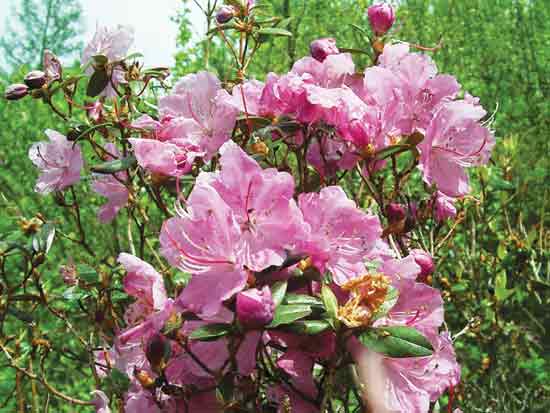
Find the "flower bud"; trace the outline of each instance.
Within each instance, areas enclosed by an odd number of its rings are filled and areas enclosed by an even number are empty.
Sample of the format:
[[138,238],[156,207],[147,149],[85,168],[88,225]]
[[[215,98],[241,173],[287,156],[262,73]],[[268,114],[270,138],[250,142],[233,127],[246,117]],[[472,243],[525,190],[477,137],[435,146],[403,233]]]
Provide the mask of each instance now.
[[238,293],[236,301],[236,307],[237,319],[242,326],[247,329],[258,329],[270,323],[273,319],[275,305],[269,287],[265,286],[262,290],[255,289],[251,289]]
[[234,17],[235,13],[235,9],[231,6],[224,5],[219,8],[216,14],[216,20],[219,24],[223,24],[228,22]]
[[69,286],[73,286],[77,284],[78,280],[78,274],[77,269],[75,264],[74,264],[71,259],[67,265],[63,265],[61,266],[59,271],[64,283]]
[[331,38],[322,38],[314,41],[310,45],[310,53],[313,58],[321,62],[325,60],[327,56],[341,53],[337,47],[335,39]]
[[49,50],[47,48],[44,52],[43,61],[43,68],[49,83],[50,83],[56,80],[60,80],[62,76],[62,67],[60,62],[56,55]]
[[397,203],[391,203],[386,206],[386,215],[390,223],[397,222],[398,222],[406,218],[407,214],[407,211],[404,205]]
[[24,97],[28,94],[28,90],[29,90],[28,86],[24,84],[11,84],[5,91],[4,97],[8,100],[16,100],[20,99]]
[[153,370],[158,372],[165,368],[167,362],[171,355],[171,345],[170,340],[163,336],[162,334],[157,333],[152,336],[148,340],[146,345],[145,352],[146,357],[150,364]]
[[386,3],[382,3],[373,5],[368,8],[368,18],[372,29],[376,35],[384,35],[393,25],[395,20],[395,16],[394,11],[392,6]]
[[419,280],[423,281],[429,276],[434,273],[435,269],[435,265],[432,258],[430,254],[423,250],[419,249],[414,249],[409,252],[413,257],[416,263],[420,268]]
[[453,218],[458,214],[454,203],[456,199],[447,196],[440,192],[436,192],[434,210],[435,219],[439,222],[445,221],[450,218]]
[[46,75],[44,72],[37,70],[29,72],[26,76],[25,75],[24,81],[27,86],[31,89],[40,89],[46,82]]

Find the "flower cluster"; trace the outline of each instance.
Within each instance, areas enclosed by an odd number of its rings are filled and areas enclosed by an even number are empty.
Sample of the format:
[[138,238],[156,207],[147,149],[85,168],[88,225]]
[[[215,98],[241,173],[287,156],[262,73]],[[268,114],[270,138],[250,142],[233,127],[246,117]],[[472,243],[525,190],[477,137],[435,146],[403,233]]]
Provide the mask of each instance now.
[[[333,38],[318,39],[310,45],[311,55],[297,60],[287,74],[268,73],[264,81],[240,79],[233,84],[223,83],[212,73],[200,72],[180,78],[167,95],[159,98],[156,111],[137,110],[135,84],[146,87],[153,79],[163,85],[167,75],[160,69],[146,70],[126,58],[134,33],[127,27],[100,28],[83,53],[83,69],[90,77],[87,93],[98,100],[85,106],[89,128],[72,130],[69,139],[57,132],[46,131],[52,142],[34,144],[28,155],[42,173],[35,188],[39,193],[58,192],[78,182],[84,165],[79,141],[84,137],[104,163],[92,166],[92,190],[109,200],[98,211],[99,222],[109,223],[127,211],[129,219],[140,223],[141,254],[120,253],[117,260],[124,273],[121,287],[134,301],[125,306],[123,320],[95,353],[97,377],[102,378],[121,372],[129,382],[123,394],[94,391],[97,412],[109,412],[110,397],[122,400],[125,412],[211,412],[234,411],[325,412],[337,384],[352,387],[356,405],[405,413],[425,413],[447,390],[457,386],[461,377],[450,332],[442,329],[444,318],[442,294],[431,285],[435,270],[434,258],[406,234],[426,224],[440,225],[457,215],[456,201],[469,192],[467,168],[487,163],[495,141],[492,133],[482,121],[487,112],[449,75],[439,74],[433,60],[402,42],[388,42],[386,37],[395,19],[394,10],[386,4],[369,7],[368,16],[373,31],[373,64],[358,71],[351,54],[340,50]],[[142,259],[148,218],[140,198],[148,196],[167,218],[154,232],[169,270],[155,251],[159,271]],[[217,10],[218,29],[234,18],[244,28],[254,17],[254,3],[233,2]],[[58,61],[49,53],[42,83],[36,73],[25,81],[47,97],[52,83],[64,81]],[[421,199],[411,202],[401,190],[415,169],[422,178]],[[13,85],[5,96],[13,100],[23,97],[30,86]],[[78,288],[77,276],[64,267],[62,274],[66,283]],[[393,183],[391,194],[375,183],[386,179]],[[184,274],[185,282],[174,286],[173,274]],[[368,191],[370,209],[361,195]],[[357,381],[369,382],[366,391]]]

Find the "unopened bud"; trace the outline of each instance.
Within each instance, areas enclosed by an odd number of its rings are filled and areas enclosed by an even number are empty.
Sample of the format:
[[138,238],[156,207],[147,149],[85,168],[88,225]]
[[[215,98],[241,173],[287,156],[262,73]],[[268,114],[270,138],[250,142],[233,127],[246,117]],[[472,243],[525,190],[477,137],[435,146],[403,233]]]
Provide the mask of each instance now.
[[219,24],[223,24],[228,22],[234,17],[235,13],[235,9],[231,6],[230,6],[225,5],[220,7],[216,14],[216,20]]
[[42,87],[46,82],[46,75],[44,72],[37,70],[29,72],[26,76],[25,75],[24,81],[27,86],[31,89],[38,89]]
[[368,8],[368,18],[372,29],[376,35],[383,35],[393,26],[395,19],[395,14],[392,6],[386,3],[382,3],[373,5]]
[[420,249],[415,249],[410,251],[410,255],[413,256],[416,263],[420,268],[419,281],[423,282],[427,280],[427,277],[433,274],[435,270],[435,265],[431,256],[429,253]]
[[325,60],[327,56],[341,53],[337,47],[335,39],[331,38],[322,38],[314,41],[310,45],[310,53],[313,58],[321,62]]
[[46,49],[44,52],[43,61],[43,68],[46,75],[50,84],[52,81],[61,79],[62,75],[62,67],[60,62],[56,55],[51,52],[51,51]]
[[388,221],[392,223],[394,222],[398,222],[406,218],[407,214],[406,208],[402,204],[396,203],[391,203],[386,206],[386,215],[388,219]]
[[69,260],[69,262],[67,265],[63,265],[61,266],[59,271],[64,283],[69,286],[73,286],[77,284],[78,280],[78,274],[76,265],[71,261],[73,260]]
[[28,90],[29,90],[28,86],[24,84],[11,84],[5,91],[4,97],[8,100],[16,100],[20,99],[24,97],[28,94]]
[[255,289],[251,289],[238,293],[236,301],[236,311],[239,322],[244,328],[251,329],[258,329],[268,324],[273,320],[275,305],[269,287],[265,286],[262,290]]

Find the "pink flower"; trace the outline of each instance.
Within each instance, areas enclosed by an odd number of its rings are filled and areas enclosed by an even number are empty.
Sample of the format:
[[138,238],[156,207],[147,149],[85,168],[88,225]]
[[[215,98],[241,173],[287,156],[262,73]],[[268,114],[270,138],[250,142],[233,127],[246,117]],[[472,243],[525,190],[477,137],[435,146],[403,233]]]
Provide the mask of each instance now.
[[414,258],[416,262],[420,268],[419,278],[425,279],[428,276],[434,273],[435,269],[435,265],[432,257],[429,253],[423,250],[419,249],[414,249],[409,252]]
[[179,80],[174,87],[173,95],[161,98],[159,108],[161,115],[166,116],[183,117],[186,121],[182,136],[174,136],[173,139],[184,138],[190,139],[195,138],[202,150],[206,153],[205,160],[209,160],[230,137],[236,121],[237,110],[230,104],[231,96],[221,86],[220,82],[215,75],[204,71],[188,75]]
[[365,273],[364,258],[374,246],[382,231],[378,218],[374,215],[367,214],[358,209],[353,201],[348,199],[344,191],[339,186],[332,186],[321,189],[320,193],[299,194],[299,205],[305,220],[310,225],[310,236],[303,246],[303,251],[311,256],[313,263],[323,274],[325,270],[330,271],[336,283],[341,284],[352,278]]
[[235,86],[232,90],[232,98],[228,103],[232,105],[241,112],[250,115],[260,115],[260,101],[265,83],[255,80],[251,80]]
[[376,4],[369,7],[367,12],[370,25],[374,32],[378,35],[382,35],[386,33],[393,25],[395,20],[395,16],[393,8],[390,4],[384,3]]
[[424,131],[428,126],[435,112],[440,105],[453,99],[461,88],[454,77],[447,75],[438,75],[436,65],[429,56],[418,53],[410,53],[408,44],[403,43],[387,45],[379,59],[380,68],[368,69],[365,73],[365,79],[376,74],[376,78],[384,78],[383,82],[369,82],[365,80],[368,93],[373,95],[378,104],[387,104],[388,99],[398,98],[401,113],[394,122],[401,134],[409,135],[416,130]]
[[122,347],[143,342],[161,330],[165,323],[175,312],[173,300],[167,297],[162,277],[151,265],[130,254],[121,253],[117,259],[127,272],[123,282],[124,290],[138,300],[126,308],[124,319],[130,325],[116,337]]
[[433,336],[430,340],[434,348],[434,352],[431,356],[416,358],[393,359],[385,358],[384,365],[387,376],[387,384],[388,392],[386,396],[386,403],[388,408],[405,413],[424,413],[428,412],[429,401],[434,402],[451,386],[457,386],[460,380],[460,367],[456,361],[455,353],[448,332]]
[[123,281],[124,290],[128,294],[136,298],[154,310],[161,310],[164,306],[168,298],[166,293],[162,276],[149,264],[135,256],[125,253],[121,253],[118,257],[118,261],[125,269],[127,273]]
[[109,400],[108,398],[103,391],[99,390],[94,390],[91,395],[94,395],[94,400],[93,398],[92,402],[96,410],[96,413],[111,413],[111,409],[109,407]]
[[54,130],[46,130],[45,134],[49,137],[50,142],[41,142],[33,144],[29,151],[29,157],[42,173],[39,178],[35,187],[35,191],[42,194],[46,194],[55,191],[59,191],[79,181],[80,179],[80,172],[83,166],[83,161],[79,145],[67,140],[65,136]]
[[435,203],[434,207],[435,219],[440,222],[444,221],[450,218],[454,218],[457,213],[456,207],[454,205],[456,199],[448,196],[438,191],[435,197]]
[[[95,174],[92,184],[92,189],[96,192],[108,198],[108,202],[99,209],[98,214],[98,219],[103,223],[107,223],[113,220],[119,210],[125,206],[128,202],[129,196],[129,192],[127,188],[123,183],[127,180],[127,172],[124,171],[113,174]],[[115,157],[109,156],[109,160],[116,159],[120,157],[119,151],[113,143],[108,143],[104,148]]]
[[134,412],[145,413],[161,413],[161,409],[159,408],[150,392],[144,389],[138,389],[137,387],[132,389],[125,396],[124,411],[130,413]]
[[495,142],[494,137],[490,130],[480,124],[479,121],[486,113],[482,108],[463,101],[453,101],[442,105],[431,122],[426,132],[426,136],[419,146],[421,152],[420,165],[425,183],[430,185],[435,184],[440,192],[450,197],[457,197],[467,194],[469,190],[468,175],[464,168],[487,163]]
[[331,138],[327,136],[318,137],[309,144],[306,156],[306,160],[314,167],[322,178],[334,176],[338,170],[350,170],[355,166],[359,158],[356,154],[353,146],[348,142]]
[[251,289],[238,293],[236,299],[236,313],[239,323],[244,327],[250,329],[258,329],[270,323],[273,318],[275,307],[271,294],[271,290],[267,285],[261,290],[255,289]]
[[220,148],[221,171],[214,173],[201,173],[187,202],[185,211],[181,210],[179,217],[165,221],[160,235],[161,251],[171,264],[195,275],[178,300],[191,308],[212,314],[216,313],[222,301],[229,298],[245,286],[247,275],[245,269],[260,271],[272,265],[280,265],[287,256],[287,251],[293,250],[298,240],[305,237],[302,216],[293,199],[294,183],[291,175],[272,169],[263,169],[233,142],[229,141]]
[[172,94],[159,99],[160,122],[146,115],[135,121],[132,127],[145,130],[145,138],[140,139],[134,138],[129,139],[140,166],[153,172],[171,176],[178,176],[189,173],[196,158],[203,158],[206,162],[216,154],[222,144],[229,139],[235,124],[238,111],[234,99],[222,88],[218,79],[212,74],[205,72],[184,76],[175,86]]
[[321,62],[325,60],[327,56],[340,53],[336,45],[335,39],[331,38],[322,38],[311,42],[310,47],[310,53],[313,58]]
[[117,62],[126,57],[128,51],[134,40],[134,31],[132,27],[120,25],[114,28],[110,28],[99,26],[96,28],[96,32],[90,43],[85,48],[82,55],[82,67],[86,67],[86,73],[91,76],[95,70],[93,66],[93,57],[100,55],[105,56],[109,63],[106,68],[110,81],[106,88],[100,94],[107,97],[115,97],[117,94],[114,89],[119,83],[125,83],[124,74],[122,68]]

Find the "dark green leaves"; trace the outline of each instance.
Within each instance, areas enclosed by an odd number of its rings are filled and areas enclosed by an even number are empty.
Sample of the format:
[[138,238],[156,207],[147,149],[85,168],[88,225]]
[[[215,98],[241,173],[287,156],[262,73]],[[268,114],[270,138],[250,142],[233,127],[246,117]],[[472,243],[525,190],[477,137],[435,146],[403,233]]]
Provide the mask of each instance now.
[[259,29],[257,33],[261,36],[277,36],[292,37],[292,33],[290,31],[277,27],[273,27],[267,28],[268,27]]
[[397,358],[430,356],[434,350],[431,344],[420,332],[413,328],[401,326],[388,327],[370,328],[357,336],[362,344],[373,351],[383,354],[387,356]]
[[210,324],[200,327],[195,330],[190,334],[189,339],[193,340],[204,341],[212,341],[225,336],[231,333],[233,327],[229,324],[217,323],[215,324]]
[[331,327],[330,323],[324,320],[299,320],[289,326],[289,329],[293,332],[299,334],[314,335],[319,334],[327,330]]
[[379,151],[375,154],[375,159],[380,160],[382,160],[394,155],[404,152],[410,149],[411,147],[410,145],[406,144],[398,144],[396,145],[392,145]]
[[309,305],[296,304],[294,305],[281,305],[277,306],[274,317],[272,321],[267,327],[270,328],[274,328],[283,325],[290,324],[302,318],[306,317],[311,314],[312,310]]
[[133,155],[127,157],[110,161],[97,165],[91,167],[92,172],[103,174],[112,174],[129,169],[137,164],[137,160]]
[[88,83],[87,90],[87,95],[91,97],[96,97],[106,88],[109,83],[109,76],[106,70],[102,69],[100,70],[96,70],[92,75]]

